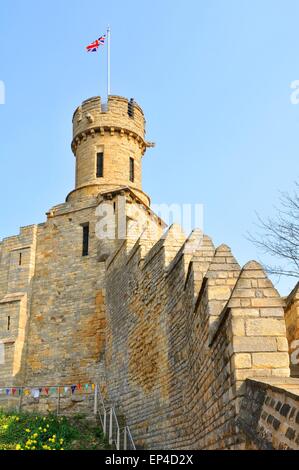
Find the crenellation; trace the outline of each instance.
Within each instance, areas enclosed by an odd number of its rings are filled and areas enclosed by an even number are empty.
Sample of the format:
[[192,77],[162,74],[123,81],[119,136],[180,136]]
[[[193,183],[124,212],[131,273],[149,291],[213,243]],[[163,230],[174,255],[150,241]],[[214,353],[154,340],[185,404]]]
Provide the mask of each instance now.
[[[0,346],[4,345],[5,363],[0,365],[0,387],[39,387],[89,383],[98,385],[106,401],[112,403],[130,429],[137,447],[151,449],[228,449],[299,448],[299,382],[290,375],[299,377],[298,366],[290,362],[299,343],[299,307],[298,284],[287,299],[282,299],[260,265],[253,260],[241,268],[227,245],[215,247],[211,238],[196,228],[188,237],[178,223],[168,227],[150,207],[150,199],[142,190],[142,160],[145,150],[155,144],[145,141],[145,117],[137,102],[110,95],[106,104],[97,96],[84,101],[74,112],[72,149],[76,159],[75,187],[63,202],[48,210],[46,222],[21,228],[19,234],[0,241]],[[93,413],[93,393],[61,397],[62,414]],[[24,411],[55,412],[58,396],[42,392],[39,398],[21,397]],[[19,406],[19,397],[0,395],[0,406]],[[109,230],[102,230],[108,223],[105,211],[109,212]]]

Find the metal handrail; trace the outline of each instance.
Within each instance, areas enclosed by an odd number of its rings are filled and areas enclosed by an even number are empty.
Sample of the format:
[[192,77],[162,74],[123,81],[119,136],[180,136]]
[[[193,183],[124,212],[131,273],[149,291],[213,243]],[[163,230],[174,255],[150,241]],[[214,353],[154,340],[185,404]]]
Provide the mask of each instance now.
[[[99,415],[102,427],[103,432],[105,436],[108,434],[109,445],[115,444],[116,450],[121,450],[121,433],[123,433],[123,450],[136,450],[136,448],[129,427],[125,426],[121,429],[114,406],[106,406],[102,395],[99,387],[96,384],[95,396],[95,400],[94,413]],[[99,395],[102,412],[98,413],[98,395]],[[109,429],[107,433],[107,414],[109,417]],[[116,427],[116,435],[113,434]]]
[[128,426],[125,426],[124,431],[124,450],[136,450],[135,444],[132,437],[130,430]]
[[[113,406],[110,410],[110,414],[109,433],[109,444],[111,445],[114,443],[117,450],[120,450],[120,429],[117,417],[115,411],[114,407]],[[113,420],[116,427],[116,438],[114,437],[113,432],[114,428],[113,424]]]

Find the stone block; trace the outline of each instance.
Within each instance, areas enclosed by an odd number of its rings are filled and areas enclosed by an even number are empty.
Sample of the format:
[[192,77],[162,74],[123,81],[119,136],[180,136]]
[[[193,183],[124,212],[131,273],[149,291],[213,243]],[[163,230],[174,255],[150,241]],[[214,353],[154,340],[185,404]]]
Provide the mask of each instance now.
[[255,319],[246,319],[246,334],[249,336],[286,336],[286,330],[284,320],[281,320],[269,318],[259,318]]
[[233,348],[234,352],[252,352],[273,351],[277,351],[277,344],[275,338],[263,337],[233,337]]
[[242,369],[251,368],[252,364],[251,359],[251,355],[248,353],[241,353],[239,354],[235,354],[234,358],[235,366],[236,369]]
[[244,320],[241,318],[232,318],[232,331],[233,335],[238,336],[244,336],[245,334],[245,329]]
[[282,352],[264,352],[260,353],[252,353],[252,364],[253,368],[259,368],[263,369],[268,368],[287,368],[289,365],[289,357],[288,353]]
[[278,337],[277,339],[276,337],[277,345],[277,350],[280,351],[287,352],[289,349],[287,338],[283,337]]
[[236,380],[246,380],[244,379],[249,378],[256,377],[254,378],[263,377],[270,377],[271,375],[271,370],[269,369],[236,369],[235,374]]
[[284,312],[282,308],[280,307],[262,308],[260,309],[260,313],[261,317],[279,317],[284,318]]
[[283,305],[283,300],[280,298],[276,297],[274,298],[255,298],[251,300],[251,303],[252,307],[282,307]]
[[229,287],[225,286],[210,286],[208,290],[209,299],[218,300],[228,300],[228,297],[229,299],[231,293],[231,289]]
[[248,308],[244,307],[245,308],[233,308],[232,311],[232,315],[235,316],[254,317],[258,317],[260,316],[259,309]]

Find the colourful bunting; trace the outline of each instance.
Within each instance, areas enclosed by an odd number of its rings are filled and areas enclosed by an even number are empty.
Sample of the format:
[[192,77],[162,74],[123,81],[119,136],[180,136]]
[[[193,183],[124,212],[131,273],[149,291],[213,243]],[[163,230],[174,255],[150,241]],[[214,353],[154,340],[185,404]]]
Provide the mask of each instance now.
[[23,395],[26,396],[30,395],[35,398],[38,398],[43,392],[47,395],[52,394],[59,392],[59,394],[67,394],[71,390],[72,395],[77,391],[81,393],[84,392],[88,392],[90,389],[94,391],[95,389],[95,384],[89,384],[87,383],[83,384],[77,383],[79,384],[74,384],[70,386],[62,386],[40,387],[14,387],[0,388],[0,395],[3,394],[15,396],[19,396]]
[[40,394],[40,392],[38,388],[34,388],[32,389],[31,390],[31,396],[36,399],[37,398],[39,398]]

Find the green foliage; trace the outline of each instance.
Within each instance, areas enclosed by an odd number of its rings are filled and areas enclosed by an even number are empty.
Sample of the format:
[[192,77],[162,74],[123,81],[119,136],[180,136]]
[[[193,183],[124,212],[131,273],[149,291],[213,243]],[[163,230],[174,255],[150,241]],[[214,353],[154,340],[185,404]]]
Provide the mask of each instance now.
[[26,413],[6,412],[0,410],[0,450],[95,450],[108,448],[106,440],[104,438],[99,425],[92,423],[83,416],[77,416],[68,418],[64,417],[59,417],[50,414],[46,416]]

